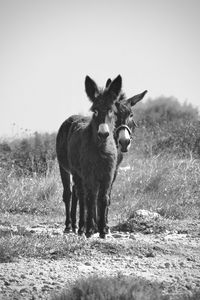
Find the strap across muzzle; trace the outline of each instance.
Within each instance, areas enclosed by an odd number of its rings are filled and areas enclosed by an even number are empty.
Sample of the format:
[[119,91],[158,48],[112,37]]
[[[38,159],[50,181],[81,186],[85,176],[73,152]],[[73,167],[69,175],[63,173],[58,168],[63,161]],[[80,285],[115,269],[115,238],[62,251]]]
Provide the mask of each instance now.
[[127,125],[124,124],[120,125],[118,128],[117,127],[115,132],[118,137],[119,132],[120,131],[125,129],[129,130],[128,131],[131,139],[132,131],[131,130]]

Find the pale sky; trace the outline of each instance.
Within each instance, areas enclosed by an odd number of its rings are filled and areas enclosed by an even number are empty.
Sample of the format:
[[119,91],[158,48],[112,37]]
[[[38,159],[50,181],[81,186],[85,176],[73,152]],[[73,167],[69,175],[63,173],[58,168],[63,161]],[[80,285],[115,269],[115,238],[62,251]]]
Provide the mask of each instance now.
[[194,0],[30,0],[0,0],[0,136],[15,134],[22,128],[32,131],[47,132],[57,131],[62,122],[70,115],[76,113],[87,113],[90,105],[84,90],[84,82],[86,74],[92,77],[99,86],[104,86],[108,77],[114,78],[121,73],[123,80],[123,89],[128,97],[148,89],[147,97],[154,98],[161,95],[177,97],[180,102],[187,101],[195,106],[200,106],[200,0]]

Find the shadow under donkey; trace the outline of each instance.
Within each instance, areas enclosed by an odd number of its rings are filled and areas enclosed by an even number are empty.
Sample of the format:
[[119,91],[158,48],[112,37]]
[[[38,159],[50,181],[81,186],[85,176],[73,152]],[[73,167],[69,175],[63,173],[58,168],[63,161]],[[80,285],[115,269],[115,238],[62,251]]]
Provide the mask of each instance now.
[[[122,152],[127,152],[130,145],[130,135],[135,126],[132,116],[132,107],[145,96],[146,91],[129,99],[125,99],[125,95],[121,93],[121,75],[112,81],[109,79],[104,90],[100,90],[92,79],[87,76],[85,80],[85,89],[88,96],[93,104],[91,108],[93,112],[92,118],[77,115],[69,118],[61,125],[57,137],[57,154],[64,191],[63,192],[63,199],[66,209],[66,213],[65,232],[69,232],[71,228],[75,233],[76,229],[76,212],[78,198],[80,208],[79,235],[86,231],[86,236],[89,237],[94,233],[97,216],[95,216],[96,206],[98,207],[98,230],[100,233],[100,237],[105,237],[107,231],[107,219],[108,207],[110,203],[110,196],[112,185],[116,176],[119,163],[122,161],[123,156]],[[70,173],[73,177],[74,186],[72,188],[70,180]]]

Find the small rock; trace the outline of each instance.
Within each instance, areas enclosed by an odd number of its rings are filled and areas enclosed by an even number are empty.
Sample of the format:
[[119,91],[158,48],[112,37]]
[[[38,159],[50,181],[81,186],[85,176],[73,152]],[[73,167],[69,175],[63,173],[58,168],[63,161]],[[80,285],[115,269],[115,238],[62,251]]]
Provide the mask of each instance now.
[[50,289],[49,285],[44,285],[41,290],[44,291],[48,291]]
[[112,237],[117,238],[121,238],[122,236],[122,234],[118,233],[114,233],[116,234],[112,234]]
[[159,265],[158,268],[160,269],[164,269],[165,267],[161,265]]
[[23,279],[27,278],[26,277],[23,273],[20,277]]
[[20,293],[25,293],[29,292],[29,290],[25,288],[22,288],[20,291]]
[[167,262],[164,264],[166,268],[169,268],[170,267],[170,263],[168,262]]
[[155,253],[152,251],[150,251],[146,253],[146,257],[155,257]]
[[87,266],[91,266],[91,263],[89,262],[85,262],[86,267]]
[[44,273],[42,272],[40,272],[39,275],[44,275]]
[[130,239],[135,240],[136,240],[136,238],[134,234],[132,232],[129,236]]
[[52,249],[48,252],[52,255],[55,255],[59,252],[55,249]]

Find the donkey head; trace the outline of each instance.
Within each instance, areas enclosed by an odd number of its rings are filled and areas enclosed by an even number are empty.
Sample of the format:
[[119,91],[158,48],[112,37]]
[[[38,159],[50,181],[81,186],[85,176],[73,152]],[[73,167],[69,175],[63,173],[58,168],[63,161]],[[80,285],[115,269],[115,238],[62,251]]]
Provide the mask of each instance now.
[[106,89],[99,89],[94,81],[88,76],[86,76],[85,83],[85,87],[86,93],[88,97],[92,103],[91,111],[93,112],[92,123],[95,130],[97,134],[98,140],[100,143],[105,142],[109,135],[113,133],[115,124],[115,115],[114,110],[116,110],[114,103],[117,101],[121,91],[122,79],[119,74],[111,83]]
[[[147,92],[146,90],[142,93],[134,96],[128,99],[126,99],[124,94],[121,92],[119,97],[117,101],[115,103],[117,109],[115,113],[116,115],[116,122],[115,126],[116,128],[115,137],[117,144],[119,147],[121,152],[126,152],[129,150],[131,143],[131,136],[134,130],[137,126],[133,118],[133,116],[132,107],[138,102],[143,99],[143,98]],[[106,88],[108,88],[112,82],[109,78],[106,83]]]
[[131,137],[135,128],[137,126],[134,120],[133,115],[132,109],[135,104],[143,99],[143,98],[147,92],[146,90],[142,93],[134,96],[128,99],[124,99],[124,95],[122,93],[121,97],[117,103],[116,101],[117,113],[116,129],[117,127],[116,133],[117,139],[121,152],[126,152],[129,150],[131,143]]

